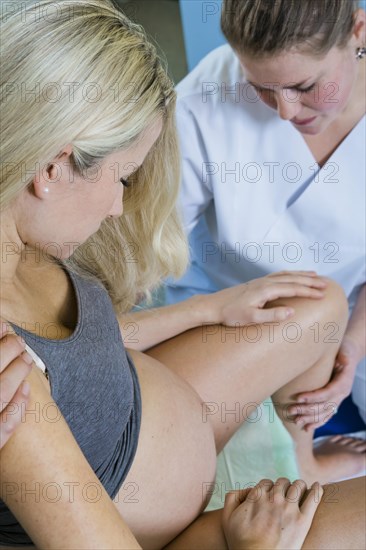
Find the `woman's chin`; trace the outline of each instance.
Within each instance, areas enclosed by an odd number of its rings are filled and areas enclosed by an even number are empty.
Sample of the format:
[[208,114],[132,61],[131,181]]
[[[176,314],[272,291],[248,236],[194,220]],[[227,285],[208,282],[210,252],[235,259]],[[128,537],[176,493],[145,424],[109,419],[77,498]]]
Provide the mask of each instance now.
[[323,130],[318,127],[300,127],[295,125],[295,127],[301,134],[308,135],[317,135],[321,133],[322,131]]

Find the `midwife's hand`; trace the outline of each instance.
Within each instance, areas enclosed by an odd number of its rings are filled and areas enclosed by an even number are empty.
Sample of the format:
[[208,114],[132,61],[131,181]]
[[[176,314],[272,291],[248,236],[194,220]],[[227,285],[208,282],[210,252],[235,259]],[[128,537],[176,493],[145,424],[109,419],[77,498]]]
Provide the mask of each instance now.
[[346,335],[342,342],[336,357],[331,378],[329,382],[322,388],[309,392],[304,392],[297,395],[297,403],[293,405],[288,409],[288,413],[292,415],[296,415],[295,422],[297,424],[307,431],[314,429],[324,424],[336,413],[339,406],[342,402],[351,392],[357,365],[362,358],[362,354],[359,345]]
[[32,359],[25,350],[25,346],[21,339],[16,336],[9,325],[0,318],[0,448],[3,447],[16,428],[20,424],[22,417],[22,413],[29,399],[29,386],[27,382],[22,382],[26,376],[30,373],[32,363]]
[[308,492],[304,481],[298,480],[292,484],[286,478],[280,478],[274,483],[270,480],[262,480],[254,488],[228,493],[225,502],[222,519],[223,530],[230,550],[264,550],[278,549],[294,550],[301,549],[311,525],[315,513],[323,494],[323,488],[316,482]]
[[326,280],[318,276],[313,272],[289,272],[283,271],[253,280],[247,283],[228,288],[205,297],[214,312],[211,317],[214,323],[230,326],[279,321],[284,321],[294,314],[293,308],[284,306],[265,307],[267,303],[280,298],[303,297],[314,299],[322,299],[327,285]]

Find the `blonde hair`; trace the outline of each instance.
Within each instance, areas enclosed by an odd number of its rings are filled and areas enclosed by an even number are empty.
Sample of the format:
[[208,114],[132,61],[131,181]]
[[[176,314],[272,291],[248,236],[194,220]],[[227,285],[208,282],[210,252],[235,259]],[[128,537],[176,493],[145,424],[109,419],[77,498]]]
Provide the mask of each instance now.
[[223,33],[232,47],[237,51],[254,58],[274,55],[294,48],[320,57],[328,52],[334,46],[342,47],[346,44],[352,33],[354,22],[354,13],[358,6],[358,0],[224,0],[221,16],[221,26]]
[[72,163],[78,174],[96,165],[99,161],[114,151],[127,148],[137,141],[148,127],[162,117],[164,124],[162,133],[133,178],[133,185],[124,192],[124,214],[120,219],[106,219],[98,232],[76,250],[67,263],[80,272],[97,276],[107,288],[117,311],[127,311],[169,274],[179,277],[186,267],[188,259],[187,243],[175,207],[180,176],[179,155],[174,117],[175,91],[153,45],[149,43],[141,26],[133,23],[109,0],[63,0],[57,3],[47,0],[23,0],[2,12],[1,99],[2,141],[1,146],[1,208],[6,207],[33,180],[32,167],[45,166],[69,143],[73,144]]

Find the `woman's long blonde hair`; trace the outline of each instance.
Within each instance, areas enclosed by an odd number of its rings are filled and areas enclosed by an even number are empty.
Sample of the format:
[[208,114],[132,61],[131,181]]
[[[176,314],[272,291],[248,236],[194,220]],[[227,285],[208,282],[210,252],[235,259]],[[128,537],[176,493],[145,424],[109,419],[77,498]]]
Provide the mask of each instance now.
[[56,3],[49,0],[23,0],[2,11],[1,68],[1,208],[6,207],[26,187],[32,183],[35,166],[46,166],[68,142],[73,145],[72,164],[79,173],[96,166],[101,159],[117,150],[126,149],[139,139],[145,130],[159,118],[163,117],[164,125],[160,137],[133,178],[133,184],[124,193],[124,214],[120,219],[106,219],[98,232],[76,250],[67,263],[76,270],[95,275],[106,285],[117,311],[127,311],[167,275],[181,276],[187,264],[188,255],[186,242],[175,207],[180,176],[179,155],[175,125],[175,92],[153,45],[149,43],[141,26],[134,24],[109,0],[64,0]]

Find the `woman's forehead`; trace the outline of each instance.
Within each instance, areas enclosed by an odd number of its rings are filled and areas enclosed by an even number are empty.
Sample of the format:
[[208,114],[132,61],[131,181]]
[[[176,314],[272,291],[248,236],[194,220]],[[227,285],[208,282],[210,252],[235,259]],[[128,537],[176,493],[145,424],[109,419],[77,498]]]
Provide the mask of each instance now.
[[283,52],[273,56],[254,59],[243,54],[238,54],[239,59],[247,79],[256,81],[256,83],[275,80],[280,83],[284,83],[293,82],[300,85],[304,85],[308,82],[323,75],[332,68],[335,64],[339,50],[335,48],[331,50],[322,58],[316,57],[296,51],[288,52]]

